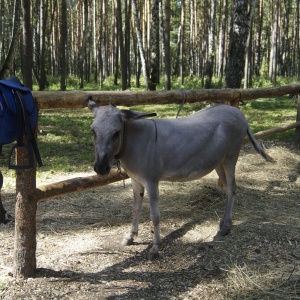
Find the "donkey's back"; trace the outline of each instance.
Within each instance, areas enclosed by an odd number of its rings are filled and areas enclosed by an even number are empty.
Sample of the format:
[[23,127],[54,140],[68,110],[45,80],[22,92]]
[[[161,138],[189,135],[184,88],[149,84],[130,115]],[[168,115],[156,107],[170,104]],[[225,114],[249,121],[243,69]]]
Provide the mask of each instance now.
[[[134,139],[131,144],[140,149],[131,153],[134,155],[136,164],[140,165],[139,171],[142,171],[143,160],[146,167],[144,170],[148,174],[157,174],[157,180],[163,180],[178,181],[195,179],[203,176],[215,169],[222,161],[231,159],[233,164],[235,164],[244,138],[249,128],[246,120],[242,112],[236,108],[224,105],[219,105],[205,109],[186,117],[178,119],[156,119],[151,121],[155,127],[156,133],[152,143],[144,143],[148,149],[143,149],[141,141],[154,134],[152,129],[145,126],[141,123],[136,122],[135,126],[144,126],[144,138]],[[156,154],[138,159],[137,155],[143,156],[144,154],[150,152]],[[150,120],[145,120],[143,122],[150,122]],[[139,130],[140,134],[143,130]],[[149,147],[152,148],[149,152]]]

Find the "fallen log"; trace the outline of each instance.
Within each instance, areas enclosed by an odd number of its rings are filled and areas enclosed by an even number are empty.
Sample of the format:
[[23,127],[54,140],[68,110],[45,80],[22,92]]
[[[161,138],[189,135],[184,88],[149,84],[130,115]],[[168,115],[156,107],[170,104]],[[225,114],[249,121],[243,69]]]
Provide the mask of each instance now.
[[[284,132],[288,130],[300,127],[300,121],[287,125],[274,128],[263,131],[258,132],[253,135],[258,139],[261,139],[274,134]],[[244,138],[243,144],[249,143],[250,141],[248,136]]]
[[39,109],[64,108],[82,108],[86,107],[86,101],[90,95],[92,96],[94,101],[101,105],[106,105],[110,103],[120,106],[120,105],[127,106],[154,104],[167,104],[187,102],[188,103],[193,103],[206,101],[217,102],[239,101],[246,100],[253,100],[259,98],[277,97],[289,94],[300,94],[300,84],[290,84],[290,85],[268,88],[244,89],[212,89],[190,90],[151,91],[138,92],[126,91],[63,91],[33,91],[33,96],[37,103]]
[[125,179],[129,178],[127,174],[123,170],[121,174],[117,171],[112,170],[109,175],[105,176],[101,176],[97,175],[86,177],[79,177],[66,180],[58,182],[51,184],[38,186],[36,189],[36,196],[38,202],[47,199],[56,197],[75,192],[80,192],[85,190],[94,188],[102,186]]

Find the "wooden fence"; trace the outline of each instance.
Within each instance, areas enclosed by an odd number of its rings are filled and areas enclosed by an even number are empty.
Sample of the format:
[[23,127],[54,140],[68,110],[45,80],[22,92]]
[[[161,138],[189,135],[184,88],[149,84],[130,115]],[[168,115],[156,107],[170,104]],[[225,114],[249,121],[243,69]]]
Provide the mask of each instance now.
[[[220,102],[230,102],[257,99],[258,98],[277,97],[287,94],[291,94],[295,95],[300,94],[300,84],[287,85],[287,86],[271,88],[247,89],[191,90],[178,90],[154,92],[127,92],[81,91],[59,92],[33,92],[33,95],[36,100],[39,109],[68,108],[82,108],[86,107],[86,101],[89,96],[92,96],[94,101],[101,105],[112,103],[116,105],[133,106],[133,105],[183,103],[193,103],[201,101]],[[109,176],[103,177],[97,175],[93,176],[71,179],[56,183],[36,187],[36,166],[33,169],[16,171],[16,194],[15,219],[14,277],[30,277],[34,275],[36,268],[36,213],[38,200],[40,201],[63,195],[68,193],[77,192],[105,185],[123,179],[117,172],[111,172]],[[296,122],[290,125],[261,132],[256,134],[257,138],[284,131],[294,128],[299,128],[300,124],[300,104],[298,104],[298,113]],[[26,161],[26,153],[21,150],[17,152],[17,164]],[[297,142],[300,142],[300,136]]]

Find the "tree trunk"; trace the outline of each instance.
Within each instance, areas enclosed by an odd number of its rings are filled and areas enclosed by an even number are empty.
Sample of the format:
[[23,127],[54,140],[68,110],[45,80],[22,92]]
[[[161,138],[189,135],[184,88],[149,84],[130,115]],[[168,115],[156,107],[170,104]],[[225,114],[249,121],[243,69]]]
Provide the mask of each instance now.
[[22,46],[22,69],[23,81],[24,85],[30,89],[32,89],[32,76],[33,54],[32,32],[31,23],[31,1],[29,0],[22,0],[23,25]]
[[[230,31],[229,58],[225,74],[225,88],[240,88],[242,80],[244,75],[245,59],[245,52],[247,37],[248,39],[250,20],[251,22],[251,15],[248,11],[248,0],[236,0],[234,5],[233,20]],[[255,7],[256,0],[251,0],[251,6]],[[230,103],[232,105],[237,106],[239,103],[235,101]]]
[[205,69],[205,88],[210,90],[212,83],[213,69],[214,65],[215,53],[215,42],[214,38],[215,34],[214,30],[215,26],[215,0],[211,0],[210,12],[209,17],[209,22],[210,24],[208,32],[209,32],[208,37],[208,50]]
[[[298,147],[300,147],[300,127],[297,127],[295,131],[295,145]],[[300,94],[298,94],[297,112],[296,118],[296,122],[300,122]]]
[[217,76],[219,77],[219,81],[222,82],[224,69],[224,65],[225,59],[224,60],[225,52],[225,41],[227,28],[228,14],[228,0],[222,0],[221,7],[221,14],[222,14],[220,23],[219,38],[218,60]]
[[[113,64],[114,83],[115,86],[119,85],[118,84],[119,63],[119,57],[118,52],[119,46],[118,27],[118,20],[116,14],[117,12],[115,8],[114,11],[114,15],[115,13],[113,20],[114,20],[112,28],[114,29],[113,44],[112,58]],[[115,4],[116,6],[116,3]]]
[[135,75],[135,86],[139,88],[140,86],[140,68],[141,70],[140,64],[140,60],[138,48],[136,34],[133,23],[132,26],[132,43],[134,55]]
[[40,43],[39,72],[40,70],[39,79],[40,79],[39,84],[39,88],[40,90],[44,90],[49,84],[47,81],[45,67],[45,57],[46,47],[45,43],[46,39],[46,29],[48,13],[48,0],[41,0],[40,5],[40,14],[39,12],[40,20]]
[[279,0],[275,0],[274,2],[273,11],[272,29],[271,46],[270,56],[269,71],[269,77],[272,83],[276,85],[277,69],[277,45],[278,25],[278,18],[279,10],[278,12],[279,4]]
[[245,53],[244,82],[244,88],[248,88],[252,83],[251,84],[252,78],[252,69],[253,71],[252,64],[252,41],[253,17],[254,12],[255,8],[255,0],[250,7],[250,11],[249,13],[250,15],[248,24],[249,26],[249,30],[247,39],[246,44]]
[[185,7],[186,9],[185,2],[187,0],[182,0],[181,3],[181,23],[180,46],[180,58],[179,56],[180,64],[180,84],[182,85],[184,84],[185,68],[184,56],[185,48],[184,42],[185,30]]
[[131,28],[130,24],[131,16],[131,0],[126,0],[126,5],[125,24],[125,50],[126,60],[127,80],[127,88],[131,88],[131,52],[130,50],[131,42],[130,38],[131,34]]
[[143,74],[145,82],[146,88],[148,91],[149,87],[149,83],[147,67],[145,58],[145,54],[143,45],[139,19],[137,9],[136,0],[132,0],[132,9],[134,17],[135,23],[136,32],[137,38],[138,48],[139,50],[142,67]]
[[296,34],[295,41],[296,39],[296,50],[295,48],[296,53],[296,57],[298,68],[296,73],[299,78],[300,76],[300,50],[299,35],[299,26],[300,28],[299,20],[300,16],[299,15],[299,0],[296,0]]
[[259,4],[258,11],[256,26],[256,41],[254,61],[254,73],[256,76],[260,76],[261,60],[261,41],[263,25],[264,5],[264,0],[259,0]]
[[[92,13],[93,13],[92,17],[93,39],[93,45],[92,64],[92,68],[93,72],[94,82],[97,83],[98,77],[98,66],[97,47],[97,35],[96,30],[98,27],[98,17],[96,21],[96,15],[97,15],[96,11],[98,6],[96,4],[96,0],[92,0]],[[101,20],[102,16],[102,14],[99,19]],[[102,0],[101,2],[100,0],[100,6],[101,4]]]
[[60,64],[61,66],[61,70],[60,89],[63,91],[67,90],[66,89],[66,81],[67,71],[66,52],[67,32],[67,5],[66,0],[62,0],[61,5],[61,50],[60,48],[61,56],[61,60]]
[[82,37],[82,42],[80,51],[79,56],[79,73],[80,87],[82,90],[84,83],[84,72],[86,63],[86,48],[88,32],[88,0],[84,0],[83,5],[84,3],[84,23]]
[[149,86],[149,90],[156,90],[156,85],[158,84],[159,74],[159,0],[154,0],[154,4],[152,8],[152,42],[151,46],[150,67],[150,75]]
[[105,49],[103,39],[103,24],[104,24],[103,20],[105,15],[103,13],[103,0],[101,0],[99,4],[99,9],[100,7],[99,14],[99,25],[98,23],[99,29],[98,27],[99,36],[98,55],[97,60],[99,76],[99,85],[100,89],[102,88],[104,73],[104,62],[103,58],[105,58]]
[[[118,41],[120,52],[120,56],[121,74],[122,90],[126,90],[127,88],[127,61],[124,47],[123,32],[122,25],[121,0],[116,0],[116,13],[117,21]],[[116,51],[116,52],[118,56],[118,51]]]
[[283,29],[282,27],[283,34],[281,35],[282,43],[281,41],[282,47],[281,55],[282,57],[282,64],[281,73],[280,71],[281,76],[290,76],[292,74],[290,65],[291,61],[291,50],[290,52],[291,46],[291,40],[289,36],[290,21],[291,9],[291,0],[287,0],[289,1],[284,1],[282,4],[284,8],[284,12],[282,18],[283,18],[282,25]]
[[190,3],[189,7],[190,9],[190,24],[189,45],[189,73],[190,77],[193,77],[195,73],[195,69],[194,65],[195,59],[194,60],[195,54],[194,56],[195,51],[194,46],[195,38],[194,33],[195,35],[194,24],[195,13],[194,8],[194,0],[191,0]]
[[176,54],[174,58],[174,65],[173,72],[173,76],[178,77],[179,77],[180,72],[179,71],[180,57],[181,39],[182,33],[182,29],[181,24],[178,29],[177,42]]
[[164,29],[164,47],[165,51],[164,64],[165,69],[164,74],[165,84],[165,90],[170,90],[171,88],[171,62],[170,43],[170,0],[165,0],[165,10]]
[[251,49],[252,41],[252,25],[251,25],[249,34],[247,39],[245,53],[245,59],[244,78],[244,87],[245,89],[251,86],[251,78],[252,68],[251,64],[252,48]]
[[18,38],[19,38],[20,22],[20,9],[21,11],[20,1],[15,0],[14,3],[14,12],[13,25],[12,36],[9,48],[9,50],[0,71],[0,79],[6,77],[11,73],[12,73],[13,62],[15,54],[16,43]]
[[109,71],[111,70],[110,67],[109,62],[110,56],[110,52],[112,52],[112,46],[113,45],[109,46],[109,39],[110,35],[109,31],[109,27],[113,28],[112,24],[113,22],[114,21],[108,22],[110,21],[108,15],[108,1],[104,0],[103,1],[104,8],[105,22],[104,20],[105,23],[104,28],[105,26],[104,38],[105,50],[104,65],[104,76],[105,78],[109,76],[112,72]]

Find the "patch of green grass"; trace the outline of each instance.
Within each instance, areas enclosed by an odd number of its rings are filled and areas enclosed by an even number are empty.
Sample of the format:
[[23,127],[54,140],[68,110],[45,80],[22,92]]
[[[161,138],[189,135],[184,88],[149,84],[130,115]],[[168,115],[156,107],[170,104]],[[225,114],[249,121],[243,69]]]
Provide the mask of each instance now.
[[[287,95],[282,97],[273,98],[265,99],[259,99],[251,101],[244,102],[240,107],[246,116],[246,117],[253,132],[256,132],[290,124],[296,121],[297,105],[297,99],[290,99]],[[270,136],[268,139],[292,139],[294,136],[294,130],[290,130],[288,131]]]
[[93,164],[94,157],[94,153],[91,133],[90,132],[90,127],[93,117],[88,109],[60,109],[58,110],[43,110],[40,112],[39,125],[39,131],[38,135],[39,147],[45,166],[41,170],[45,171],[58,170],[61,172],[79,172],[86,171],[88,167]]

